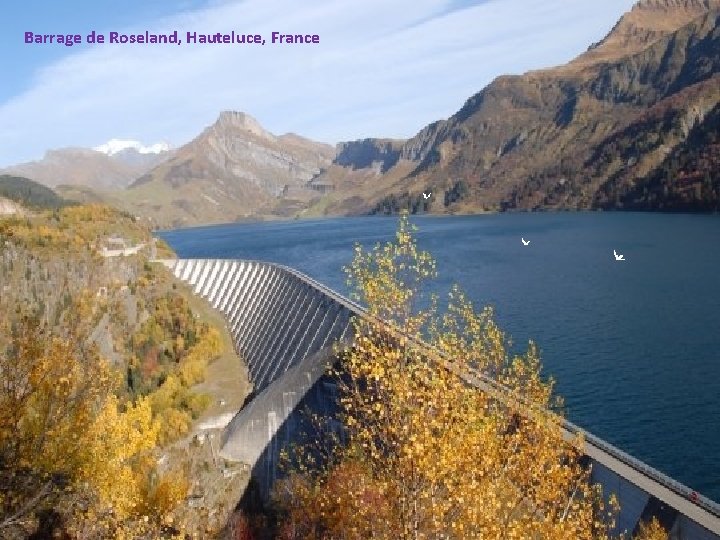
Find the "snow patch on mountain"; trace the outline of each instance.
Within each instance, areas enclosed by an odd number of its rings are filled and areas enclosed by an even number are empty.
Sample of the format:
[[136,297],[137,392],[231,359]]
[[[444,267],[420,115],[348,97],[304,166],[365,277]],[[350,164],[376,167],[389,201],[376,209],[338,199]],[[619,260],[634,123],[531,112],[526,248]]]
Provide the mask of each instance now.
[[141,142],[135,140],[117,139],[110,139],[107,143],[94,147],[93,150],[104,153],[105,154],[111,156],[129,149],[133,149],[142,154],[159,154],[170,150],[170,145],[163,142],[156,143],[148,146],[143,145]]

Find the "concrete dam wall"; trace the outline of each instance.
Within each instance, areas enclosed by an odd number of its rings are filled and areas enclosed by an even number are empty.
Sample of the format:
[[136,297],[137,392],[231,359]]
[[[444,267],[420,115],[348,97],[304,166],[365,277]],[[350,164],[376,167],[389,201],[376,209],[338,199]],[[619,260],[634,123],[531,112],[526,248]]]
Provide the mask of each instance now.
[[[360,307],[294,269],[271,263],[235,260],[180,260],[160,260],[180,279],[224,314],[238,353],[247,363],[254,390],[252,396],[225,429],[220,453],[225,458],[249,463],[262,494],[267,494],[276,477],[280,450],[298,437],[305,422],[305,409],[325,414],[333,410],[337,386],[325,370],[334,361],[333,344],[339,341],[349,342],[352,337],[351,317],[364,314]],[[568,433],[585,432],[587,464],[592,466],[592,480],[602,485],[606,496],[614,492],[620,503],[617,530],[634,532],[639,522],[655,516],[671,533],[671,539],[694,540],[720,540],[720,506],[569,422],[565,422]],[[492,386],[494,381],[475,379],[468,381],[480,387]]]

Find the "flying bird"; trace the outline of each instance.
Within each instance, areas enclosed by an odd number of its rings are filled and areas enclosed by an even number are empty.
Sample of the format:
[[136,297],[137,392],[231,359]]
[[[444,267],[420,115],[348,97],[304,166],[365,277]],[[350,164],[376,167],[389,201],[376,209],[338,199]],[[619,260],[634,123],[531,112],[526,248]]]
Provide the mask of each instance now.
[[528,246],[530,243],[530,241],[525,241],[524,238],[521,237],[521,242],[522,240],[523,245]]
[[429,199],[432,194],[431,192],[429,193],[424,193],[423,191],[423,195],[425,199]]
[[613,251],[615,258],[616,261],[625,261],[624,256],[625,255],[619,254],[614,250]]

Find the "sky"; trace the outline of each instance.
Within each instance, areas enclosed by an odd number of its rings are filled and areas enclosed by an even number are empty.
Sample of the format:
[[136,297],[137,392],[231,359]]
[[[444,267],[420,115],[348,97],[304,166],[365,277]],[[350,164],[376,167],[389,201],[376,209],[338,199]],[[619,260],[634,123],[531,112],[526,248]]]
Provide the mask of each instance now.
[[[257,119],[265,128],[276,134],[292,132],[330,144],[367,137],[409,138],[430,122],[451,116],[473,95],[501,74],[514,74],[565,63],[605,36],[620,16],[632,7],[634,0],[328,0],[126,0],[122,2],[25,0],[4,5],[0,25],[0,166],[41,158],[47,149],[75,146],[94,147],[114,138],[137,140],[147,145],[163,141],[177,147],[194,138],[224,110],[244,111]],[[266,45],[210,44],[88,44],[72,45],[25,43],[25,34],[80,34],[83,40],[93,30],[99,33],[167,33],[177,30],[183,42],[186,32],[262,34]],[[281,45],[269,43],[271,32],[318,34],[320,44]]]

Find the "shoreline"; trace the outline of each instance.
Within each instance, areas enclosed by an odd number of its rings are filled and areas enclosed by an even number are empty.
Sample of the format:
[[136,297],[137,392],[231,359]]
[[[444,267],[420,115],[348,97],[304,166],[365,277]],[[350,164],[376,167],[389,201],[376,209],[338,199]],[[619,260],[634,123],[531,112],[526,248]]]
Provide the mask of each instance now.
[[[548,215],[583,214],[589,215],[602,214],[652,215],[713,216],[720,216],[720,212],[663,211],[658,210],[586,209],[551,209],[529,210],[513,210],[502,211],[482,211],[467,213],[425,213],[411,214],[411,219],[420,217],[425,218],[436,218],[440,219],[485,216],[514,215],[548,214]],[[281,217],[266,217],[250,218],[236,221],[204,223],[171,228],[159,228],[152,231],[153,236],[163,233],[238,225],[253,225],[279,223],[293,223],[300,222],[305,223],[320,222],[341,219],[355,219],[398,218],[400,214],[370,214],[348,215],[341,214],[337,215],[298,217],[291,218]]]

